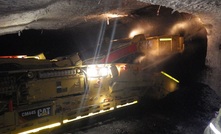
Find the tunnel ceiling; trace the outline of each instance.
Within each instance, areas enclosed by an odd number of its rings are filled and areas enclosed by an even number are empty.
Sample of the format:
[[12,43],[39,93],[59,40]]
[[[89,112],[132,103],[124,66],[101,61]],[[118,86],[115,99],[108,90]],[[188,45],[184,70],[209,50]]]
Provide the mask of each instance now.
[[110,1],[104,0],[38,0],[33,2],[32,0],[8,1],[0,0],[0,25],[1,31],[0,29],[0,34],[4,34],[21,31],[25,29],[57,29],[77,26],[82,25],[90,25],[91,23],[95,23],[105,19],[110,19],[115,17],[110,14],[119,15],[123,17],[128,16],[129,13],[134,10],[140,8],[150,5],[151,4],[135,1],[137,0],[108,0]]
[[[110,14],[119,15],[118,17],[122,17],[133,18],[132,14],[135,10],[143,8],[152,5],[160,5],[174,9],[174,11],[190,13],[195,15],[199,17],[202,21],[207,29],[211,34],[212,39],[217,42],[220,42],[220,37],[221,15],[220,11],[221,7],[221,0],[193,0],[195,1],[187,0],[123,0],[34,0],[9,0],[11,1],[0,0],[0,35],[3,35],[11,33],[18,33],[24,30],[31,29],[59,29],[72,27],[85,26],[105,20],[109,23],[115,16],[110,16]],[[124,21],[130,21],[130,19],[124,19]]]

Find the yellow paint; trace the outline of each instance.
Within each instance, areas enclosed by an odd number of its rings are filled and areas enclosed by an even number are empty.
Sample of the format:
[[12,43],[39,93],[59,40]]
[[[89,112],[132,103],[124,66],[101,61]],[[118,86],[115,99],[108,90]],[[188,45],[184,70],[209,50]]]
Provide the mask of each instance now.
[[162,71],[161,72],[162,74],[173,80],[178,83],[179,83],[179,80],[178,80],[166,73]]
[[160,41],[171,41],[173,39],[171,38],[160,38]]
[[[63,120],[64,125],[66,123],[67,123],[82,119],[96,115],[107,112],[114,110],[114,107],[109,108],[111,109],[103,110],[98,111],[100,112],[92,113],[87,114],[89,115],[81,116],[77,116],[76,118],[72,119],[67,119]],[[19,133],[20,134],[26,134],[35,133],[45,129],[47,129],[59,126],[62,124],[59,122],[57,123],[52,124],[37,128],[23,132]],[[132,101],[134,102],[123,104],[125,105],[117,105],[116,108],[119,108],[128,106],[138,103],[138,101]]]

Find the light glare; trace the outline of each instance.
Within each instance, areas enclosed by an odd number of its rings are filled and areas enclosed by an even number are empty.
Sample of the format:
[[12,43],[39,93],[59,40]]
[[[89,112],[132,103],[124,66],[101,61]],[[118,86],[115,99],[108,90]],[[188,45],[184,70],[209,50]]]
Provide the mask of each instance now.
[[144,32],[144,30],[139,28],[135,29],[134,30],[130,32],[129,37],[130,38],[132,38],[136,35],[145,33]]
[[98,76],[98,72],[96,68],[94,67],[90,67],[88,68],[87,69],[87,75],[90,77],[94,77]]
[[100,73],[98,73],[102,76],[107,76],[108,74],[108,68],[103,67],[103,68],[100,69]]
[[71,122],[82,119],[93,116],[99,114],[103,113],[114,110],[114,107],[110,107],[112,108],[105,110],[101,110],[98,112],[94,113],[90,113],[87,115],[83,116],[79,116],[73,119],[67,119],[63,120],[64,125],[66,123],[67,123]]
[[110,74],[109,68],[105,66],[91,66],[87,67],[87,76],[90,77],[99,77],[108,76],[106,75]]
[[116,14],[108,13],[103,15],[108,18],[116,18],[123,17],[127,17],[129,15],[123,14]]
[[212,130],[215,134],[221,134],[221,132],[215,128],[215,127],[211,122],[210,125],[209,125]]
[[57,123],[56,123],[45,126],[34,129],[23,132],[19,133],[20,134],[26,134],[35,133],[41,130],[47,129],[59,126],[62,124],[59,122]]
[[119,108],[124,107],[138,103],[138,101],[132,101],[134,102],[124,104],[122,105],[117,105],[116,108]]

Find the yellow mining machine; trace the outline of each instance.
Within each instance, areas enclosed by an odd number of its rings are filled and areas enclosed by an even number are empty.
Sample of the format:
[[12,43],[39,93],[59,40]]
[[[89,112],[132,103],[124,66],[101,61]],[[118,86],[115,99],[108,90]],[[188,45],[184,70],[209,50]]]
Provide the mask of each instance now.
[[[0,57],[0,134],[13,134],[17,133],[22,134],[34,133],[42,130],[60,126],[64,124],[92,116],[112,111],[116,109],[138,103],[141,97],[151,92],[153,94],[158,92],[153,90],[153,86],[160,86],[164,91],[169,92],[175,90],[179,81],[164,72],[159,72],[160,75],[153,74],[147,82],[144,78],[142,67],[139,63],[116,63],[117,60],[137,51],[138,50],[145,50],[144,47],[152,47],[150,46],[144,46],[153,39],[141,38],[135,43],[133,42],[109,53],[109,57],[105,56],[98,63],[100,64],[82,64],[81,60],[77,54],[61,57],[51,60],[47,60],[43,55],[31,56],[24,56]],[[158,43],[153,49],[158,49],[159,54],[161,46],[167,50],[181,52],[178,48],[182,46],[182,43],[173,43],[174,37],[157,37]],[[165,40],[165,43],[160,42]],[[169,46],[165,47],[164,44]]]

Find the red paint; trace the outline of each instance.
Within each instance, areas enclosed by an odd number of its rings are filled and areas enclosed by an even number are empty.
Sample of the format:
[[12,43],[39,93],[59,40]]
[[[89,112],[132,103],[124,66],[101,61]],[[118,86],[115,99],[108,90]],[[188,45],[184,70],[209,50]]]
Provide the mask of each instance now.
[[28,56],[24,55],[17,55],[19,56],[13,55],[15,56],[0,56],[0,58],[26,58]]
[[136,44],[132,44],[132,45],[127,46],[119,49],[112,52],[110,52],[109,57],[106,57],[100,60],[100,63],[106,63],[104,62],[111,63],[123,57],[131,54],[136,52],[137,50]]

